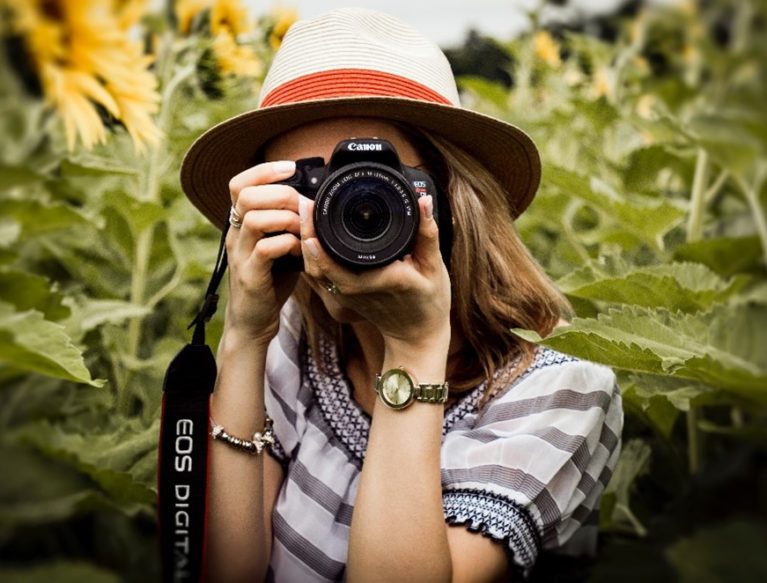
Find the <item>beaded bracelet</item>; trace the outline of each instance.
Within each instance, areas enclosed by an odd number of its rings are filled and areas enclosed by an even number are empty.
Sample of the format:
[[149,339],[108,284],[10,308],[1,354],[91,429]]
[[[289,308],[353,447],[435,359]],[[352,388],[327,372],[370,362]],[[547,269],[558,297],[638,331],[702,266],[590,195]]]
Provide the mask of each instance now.
[[243,451],[252,455],[260,455],[266,447],[274,446],[275,440],[272,428],[272,419],[266,416],[265,421],[265,426],[263,432],[255,432],[251,440],[246,440],[229,435],[222,426],[216,423],[212,418],[210,419],[212,427],[211,435],[214,440],[219,440],[236,449]]

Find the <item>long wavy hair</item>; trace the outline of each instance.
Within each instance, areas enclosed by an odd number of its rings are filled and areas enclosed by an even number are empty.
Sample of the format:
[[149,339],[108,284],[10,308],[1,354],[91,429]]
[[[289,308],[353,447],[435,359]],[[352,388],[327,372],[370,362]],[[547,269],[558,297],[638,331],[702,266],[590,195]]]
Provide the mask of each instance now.
[[[522,243],[514,225],[512,210],[506,193],[491,173],[472,156],[443,138],[400,123],[393,123],[410,140],[424,159],[426,168],[447,194],[453,219],[453,241],[449,273],[452,287],[451,323],[453,335],[462,341],[449,355],[447,373],[451,394],[461,394],[488,380],[479,405],[484,404],[525,370],[534,358],[535,346],[512,334],[509,329],[516,327],[534,330],[543,336],[549,334],[560,319],[569,317],[572,313],[570,305]],[[320,337],[324,335],[336,343],[343,361],[351,333],[349,328],[332,319],[318,295],[301,279],[294,294],[305,318],[308,344],[315,354],[319,354]]]

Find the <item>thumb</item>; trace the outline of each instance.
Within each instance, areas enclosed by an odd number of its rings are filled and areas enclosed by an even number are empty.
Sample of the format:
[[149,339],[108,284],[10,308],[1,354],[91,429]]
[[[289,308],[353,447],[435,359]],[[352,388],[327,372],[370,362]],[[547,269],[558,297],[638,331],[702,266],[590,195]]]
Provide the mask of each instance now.
[[427,266],[437,267],[442,261],[439,243],[439,235],[438,226],[433,213],[433,199],[431,195],[427,195],[420,198],[418,202],[419,206],[420,218],[418,231],[416,237],[413,255],[416,260],[420,263]]

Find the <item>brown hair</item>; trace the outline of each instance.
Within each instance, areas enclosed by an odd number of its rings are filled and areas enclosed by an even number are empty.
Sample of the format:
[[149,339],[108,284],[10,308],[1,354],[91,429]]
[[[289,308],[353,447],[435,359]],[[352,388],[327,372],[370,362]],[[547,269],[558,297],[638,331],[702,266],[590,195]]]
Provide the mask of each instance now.
[[[470,155],[443,138],[394,123],[408,137],[426,162],[427,168],[437,180],[439,187],[446,189],[452,213],[454,234],[450,270],[452,290],[451,326],[463,341],[460,349],[449,355],[447,375],[452,393],[459,393],[474,388],[487,378],[488,383],[480,407],[526,369],[533,360],[535,346],[511,334],[510,329],[516,327],[531,329],[544,336],[552,330],[560,318],[571,314],[569,303],[549,279],[521,241],[514,226],[512,211],[507,195],[491,173]],[[321,299],[301,280],[295,294],[305,318],[309,346],[318,354],[320,335],[324,334],[337,342],[343,358],[344,341],[350,332],[327,314]]]

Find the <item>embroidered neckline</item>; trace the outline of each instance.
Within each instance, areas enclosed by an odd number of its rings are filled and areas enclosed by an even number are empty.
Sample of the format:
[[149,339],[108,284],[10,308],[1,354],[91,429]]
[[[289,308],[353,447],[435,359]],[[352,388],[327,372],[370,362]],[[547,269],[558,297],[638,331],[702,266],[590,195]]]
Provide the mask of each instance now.
[[[308,349],[307,368],[308,379],[315,394],[324,418],[337,438],[358,461],[363,462],[372,419],[352,397],[350,381],[340,367],[337,348],[333,342],[323,337],[319,340],[320,352],[318,358]],[[443,422],[443,438],[454,424],[475,411],[488,381],[483,381],[480,385],[469,391],[446,409]],[[324,374],[319,367],[319,358],[329,374]]]
[[[308,381],[317,399],[323,417],[337,438],[360,463],[364,461],[365,453],[372,419],[352,397],[351,383],[347,376],[341,369],[336,344],[323,336],[319,343],[320,355],[314,355],[311,349],[307,350],[306,365]],[[448,407],[445,412],[443,422],[443,439],[451,429],[468,415],[477,412],[480,399],[487,384],[485,380]],[[511,383],[500,391],[494,398],[499,398],[535,371],[550,366],[580,360],[576,358],[545,347],[538,346],[533,361],[529,367]],[[320,358],[329,374],[324,373],[320,370],[318,362]],[[508,366],[516,366],[519,359],[514,359]],[[495,375],[502,373],[500,369]]]

